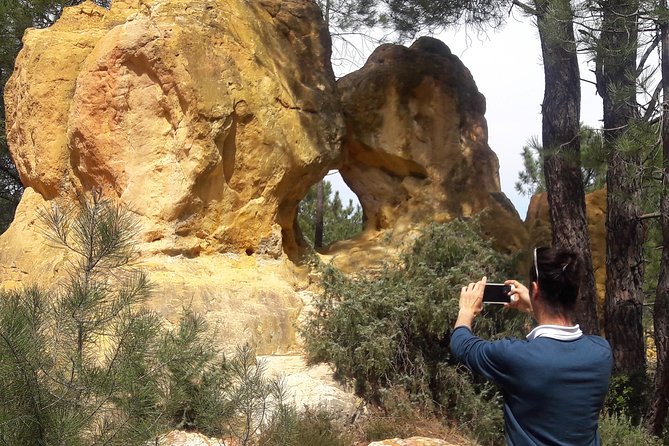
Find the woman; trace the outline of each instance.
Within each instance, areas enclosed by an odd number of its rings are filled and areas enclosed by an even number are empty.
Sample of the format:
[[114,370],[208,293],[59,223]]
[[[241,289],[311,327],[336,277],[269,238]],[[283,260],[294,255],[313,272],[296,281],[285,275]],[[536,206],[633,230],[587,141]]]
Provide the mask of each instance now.
[[531,313],[538,324],[527,336],[527,340],[506,339],[492,342],[476,337],[471,330],[472,322],[482,309],[482,300],[486,278],[462,288],[458,316],[451,338],[451,352],[473,371],[498,384],[503,392],[506,442],[512,446],[540,445],[599,446],[600,442],[598,431],[598,419],[608,388],[612,365],[612,354],[608,342],[601,337],[584,335],[574,321],[574,310],[581,280],[581,270],[577,254],[568,251],[550,248],[539,248],[534,250],[533,264],[530,271],[530,290],[514,279],[504,282],[514,286],[511,292],[511,302],[507,307]]

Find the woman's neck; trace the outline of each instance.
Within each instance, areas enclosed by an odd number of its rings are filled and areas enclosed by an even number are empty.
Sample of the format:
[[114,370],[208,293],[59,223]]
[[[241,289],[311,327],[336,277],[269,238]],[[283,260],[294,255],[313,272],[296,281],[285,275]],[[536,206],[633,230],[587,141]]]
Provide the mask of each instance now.
[[559,314],[545,312],[542,307],[541,310],[533,312],[538,325],[554,325],[570,327],[575,325],[572,320],[571,317]]

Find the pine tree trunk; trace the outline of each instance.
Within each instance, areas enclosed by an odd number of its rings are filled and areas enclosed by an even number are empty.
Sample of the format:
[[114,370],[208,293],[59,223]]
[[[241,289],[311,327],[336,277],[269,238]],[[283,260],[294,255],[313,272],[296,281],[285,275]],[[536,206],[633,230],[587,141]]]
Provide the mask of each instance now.
[[607,227],[605,329],[614,354],[614,369],[616,373],[634,374],[645,368],[645,352],[642,325],[642,293],[643,265],[642,252],[643,234],[640,219],[641,188],[640,155],[637,151],[623,150],[617,145],[637,119],[636,87],[637,21],[638,0],[604,0],[600,2],[603,11],[601,33],[597,57],[597,89],[603,100],[604,146],[608,154],[607,189]]
[[[580,76],[574,39],[573,22],[570,6],[568,0],[536,0],[537,20],[542,49],[545,80],[545,91],[542,109],[542,142],[544,154],[544,170],[552,230],[553,245],[562,247],[578,253],[584,263],[584,274],[576,310],[576,321],[586,333],[597,334],[599,330],[597,315],[597,298],[586,213],[580,155]],[[564,12],[568,17],[556,15],[553,11],[557,8]]]
[[315,228],[314,241],[314,247],[319,248],[323,246],[323,229],[324,225],[323,221],[324,213],[324,184],[322,179],[317,185],[316,203],[315,216],[315,220],[314,224]]
[[[669,23],[664,22],[661,26],[661,65],[663,96],[662,133],[663,163],[662,194],[660,207],[663,247],[654,310],[654,331],[657,356],[657,363],[654,390],[646,418],[649,429],[655,435],[661,436],[669,407],[669,112],[668,108],[669,104]],[[667,11],[667,4],[666,0],[663,3],[663,9]]]

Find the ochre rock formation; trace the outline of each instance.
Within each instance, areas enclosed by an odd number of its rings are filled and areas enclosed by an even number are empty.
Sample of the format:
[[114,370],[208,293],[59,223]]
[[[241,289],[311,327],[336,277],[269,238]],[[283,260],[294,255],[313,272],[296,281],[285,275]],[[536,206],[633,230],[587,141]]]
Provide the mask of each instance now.
[[115,0],[110,12],[89,3],[66,9],[61,19],[49,29],[28,31],[6,92],[8,141],[24,184],[49,199],[99,188],[129,204],[143,219],[144,238],[155,250],[193,255],[203,252],[261,252],[279,256],[283,250],[296,251],[293,229],[297,205],[306,192],[339,159],[343,125],[330,62],[329,34],[315,3],[304,0],[281,1],[163,0]]
[[401,238],[410,230],[428,222],[444,222],[457,217],[469,217],[487,209],[482,219],[484,228],[498,241],[498,247],[509,253],[519,249],[525,244],[525,231],[517,213],[500,188],[498,158],[488,145],[485,98],[478,90],[470,72],[445,44],[433,38],[422,37],[408,48],[400,45],[386,44],[376,49],[361,69],[340,79],[337,84],[341,92],[347,131],[341,175],[360,200],[366,220],[365,231],[373,234],[383,230],[391,230]]
[[52,28],[27,31],[16,69],[5,90],[9,146],[26,189],[11,227],[0,239],[0,287],[7,290],[34,282],[56,287],[69,258],[45,242],[37,215],[56,200],[68,200],[93,189],[127,204],[140,220],[140,264],[156,287],[148,305],[174,324],[185,305],[206,317],[225,351],[247,341],[262,355],[285,355],[276,367],[304,377],[294,384],[303,395],[296,402],[328,393],[330,407],[355,406],[346,393],[300,362],[301,344],[297,327],[318,287],[307,266],[293,264],[303,247],[295,217],[300,199],[328,170],[337,168],[359,198],[366,214],[366,230],[360,238],[334,246],[331,250],[348,265],[364,266],[386,258],[428,223],[473,216],[484,210],[483,227],[503,251],[513,252],[524,247],[526,232],[520,219],[500,190],[497,158],[488,146],[484,101],[469,72],[442,42],[424,37],[409,48],[389,44],[379,48],[361,70],[335,83],[331,67],[329,35],[315,2],[308,0],[114,0],[109,12],[88,2],[68,9]]
[[157,439],[156,445],[159,446],[238,446],[238,442],[231,439],[221,439],[208,437],[202,434],[194,432],[177,431],[175,430]]
[[322,177],[330,166],[339,162],[343,124],[330,61],[329,35],[318,8],[312,1],[115,0],[109,12],[88,2],[66,9],[60,19],[49,29],[27,31],[14,73],[6,88],[8,141],[26,190],[13,225],[0,240],[0,263],[4,288],[16,286],[32,277],[49,284],[57,277],[64,254],[45,245],[36,219],[40,209],[56,198],[70,199],[79,193],[96,188],[128,204],[141,221],[142,263],[158,287],[151,305],[172,319],[188,303],[223,327],[220,334],[230,344],[250,339],[262,353],[293,351],[296,345],[294,322],[304,303],[294,291],[308,284],[285,258],[274,264],[252,253],[278,258],[297,249],[293,225],[298,204],[310,185]]
[[[307,301],[308,271],[290,262],[283,252],[295,253],[298,248],[294,225],[297,206],[309,187],[340,161],[344,126],[330,60],[330,38],[316,3],[308,0],[114,0],[109,11],[88,2],[67,9],[51,28],[28,31],[12,77],[5,89],[9,145],[26,189],[10,229],[0,237],[0,287],[7,290],[33,283],[56,287],[65,270],[66,254],[47,244],[37,214],[56,200],[69,200],[93,188],[128,205],[140,220],[140,264],[156,287],[147,305],[174,324],[185,306],[206,317],[225,351],[249,341],[259,354],[299,355],[300,343],[295,324]],[[319,384],[344,400],[350,396],[330,382]]]

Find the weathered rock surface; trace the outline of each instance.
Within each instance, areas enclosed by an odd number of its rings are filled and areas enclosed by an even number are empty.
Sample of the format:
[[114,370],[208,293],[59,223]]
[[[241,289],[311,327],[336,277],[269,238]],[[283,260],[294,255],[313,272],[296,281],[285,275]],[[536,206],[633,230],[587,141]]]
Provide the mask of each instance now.
[[296,328],[309,303],[311,284],[308,268],[291,263],[301,246],[294,224],[298,202],[328,169],[340,167],[343,177],[360,198],[368,222],[361,238],[335,245],[329,254],[358,269],[385,259],[427,223],[471,216],[487,208],[484,227],[508,253],[524,247],[525,227],[500,190],[497,158],[487,145],[485,102],[466,67],[438,40],[421,39],[409,48],[393,45],[379,47],[363,69],[340,81],[348,135],[343,153],[344,122],[340,99],[329,62],[329,36],[316,4],[309,0],[114,0],[110,12],[88,3],[67,9],[52,28],[27,32],[14,74],[5,88],[9,145],[26,188],[13,225],[0,239],[0,285],[3,289],[20,287],[33,281],[56,286],[67,259],[62,251],[46,245],[37,216],[40,209],[58,198],[68,199],[95,188],[131,206],[141,223],[141,266],[157,286],[148,305],[174,324],[184,305],[205,316],[226,350],[247,341],[262,355],[290,355],[270,359],[273,369],[288,370],[296,404],[322,404],[342,412],[355,408],[356,400],[328,379],[325,368],[307,368],[297,356],[302,349]]
[[[232,440],[225,440],[208,437],[199,433],[180,431],[173,431],[158,439],[157,446],[237,446],[237,443]],[[150,446],[154,446],[152,442]]]
[[49,29],[27,31],[14,74],[5,88],[9,144],[26,189],[12,226],[0,239],[0,286],[5,290],[36,282],[48,286],[57,284],[67,260],[63,251],[48,246],[38,219],[39,210],[59,198],[67,199],[94,188],[129,205],[139,218],[141,227],[140,264],[156,287],[148,305],[173,323],[186,305],[204,315],[221,340],[221,347],[227,350],[249,341],[259,354],[284,354],[299,351],[296,322],[305,305],[298,292],[310,286],[306,270],[292,264],[284,254],[297,251],[294,223],[297,206],[309,187],[339,162],[343,122],[331,66],[329,34],[315,3],[307,0],[229,0],[115,0],[109,12],[89,2],[65,9],[62,17]]
[[[155,288],[147,305],[165,318],[168,323],[176,323],[185,306],[206,317],[212,331],[216,330],[221,348],[231,352],[236,345],[248,342],[257,349],[258,354],[289,353],[299,351],[296,322],[306,304],[298,291],[309,287],[307,270],[296,266],[286,258],[275,259],[269,256],[251,256],[235,253],[213,253],[190,258],[183,255],[169,255],[145,250],[136,265],[144,269]],[[35,283],[54,288],[64,273],[68,258],[65,251],[51,246],[42,234],[44,230],[33,211],[50,205],[43,197],[31,189],[27,189],[17,212],[17,217],[7,232],[0,237],[0,288],[9,289]]]
[[377,229],[389,228],[397,219],[425,221],[426,214],[446,220],[463,215],[467,216],[486,208],[491,202],[490,194],[500,192],[497,157],[487,144],[487,125],[485,119],[485,98],[479,92],[469,71],[444,43],[432,38],[421,38],[408,48],[400,45],[386,44],[376,49],[361,69],[342,78],[338,84],[341,91],[348,133],[346,140],[347,157],[341,170],[344,179],[359,197],[367,218],[366,224]]
[[306,407],[319,410],[324,410],[342,420],[348,421],[352,419],[362,405],[362,400],[351,393],[351,389],[345,389],[333,379],[333,369],[329,365],[323,364],[307,366],[304,356],[294,355],[274,355],[260,358],[265,365],[268,374],[282,379],[290,403],[299,409]]
[[98,187],[131,205],[143,219],[144,237],[154,250],[187,255],[216,251],[261,252],[276,256],[296,250],[293,227],[297,204],[311,186],[339,159],[343,125],[330,62],[329,34],[315,3],[305,0],[267,0],[257,1],[117,0],[109,12],[90,3],[68,9],[52,28],[28,31],[6,92],[8,140],[23,182],[48,199]]
[[[525,245],[526,232],[517,213],[500,188],[498,158],[488,145],[484,95],[479,92],[469,71],[444,43],[432,38],[421,38],[409,47],[387,44],[376,49],[361,69],[339,80],[347,131],[344,160],[340,171],[345,181],[358,196],[366,216],[365,232],[360,241],[375,238],[371,245],[378,244],[378,231],[388,230],[394,232],[392,246],[417,227],[428,222],[444,222],[457,217],[470,217],[486,209],[488,213],[482,220],[484,229],[493,235],[501,249],[511,253]],[[354,255],[345,261],[356,264],[357,260]]]

